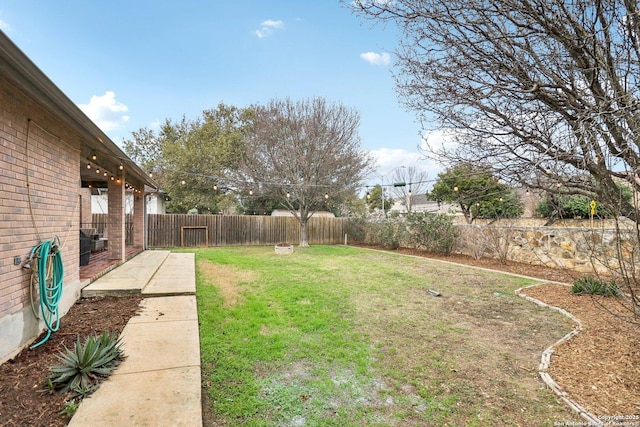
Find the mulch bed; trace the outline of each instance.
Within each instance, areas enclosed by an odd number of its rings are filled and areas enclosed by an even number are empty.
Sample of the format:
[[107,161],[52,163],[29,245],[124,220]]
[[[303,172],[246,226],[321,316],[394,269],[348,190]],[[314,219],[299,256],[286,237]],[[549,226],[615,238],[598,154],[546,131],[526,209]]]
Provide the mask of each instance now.
[[[67,314],[61,318],[60,329],[51,335],[48,341],[33,350],[25,349],[12,359],[0,365],[0,426],[18,426],[49,427],[66,426],[70,418],[61,414],[70,396],[57,392],[53,393],[43,392],[50,368],[59,363],[56,357],[65,347],[71,348],[79,335],[82,341],[92,333],[113,332],[120,333],[130,318],[138,311],[141,297],[134,297],[101,297],[82,299],[72,306]],[[44,335],[33,342],[38,342]]]

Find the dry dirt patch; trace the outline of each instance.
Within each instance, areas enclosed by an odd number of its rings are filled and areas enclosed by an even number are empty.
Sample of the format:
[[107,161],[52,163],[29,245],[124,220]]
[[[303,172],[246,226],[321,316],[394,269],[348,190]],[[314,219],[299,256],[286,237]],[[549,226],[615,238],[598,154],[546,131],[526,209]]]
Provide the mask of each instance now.
[[215,264],[207,260],[198,260],[198,269],[207,279],[204,283],[217,286],[224,301],[223,305],[227,307],[235,305],[242,302],[242,284],[252,282],[256,280],[256,274],[248,270],[239,270],[231,266]]

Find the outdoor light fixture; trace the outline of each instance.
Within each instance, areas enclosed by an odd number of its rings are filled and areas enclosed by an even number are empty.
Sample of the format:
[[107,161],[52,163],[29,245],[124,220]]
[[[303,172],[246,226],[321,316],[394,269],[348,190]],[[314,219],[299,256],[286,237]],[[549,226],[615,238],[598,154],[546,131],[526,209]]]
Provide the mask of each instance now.
[[103,175],[106,177],[108,175],[107,171],[106,173],[105,171]]
[[328,193],[325,193],[324,197],[326,198],[324,199],[328,199],[329,197]]
[[99,174],[100,172],[100,171],[97,167],[96,169],[96,173]]
[[87,169],[91,169],[91,164],[87,163],[86,167]]
[[91,159],[92,160],[94,161],[97,160],[97,156],[94,152],[94,154],[92,154]]
[[216,191],[218,190],[218,186],[215,184],[214,183],[213,190]]
[[123,170],[124,168],[124,167],[121,163],[119,166],[119,170]]

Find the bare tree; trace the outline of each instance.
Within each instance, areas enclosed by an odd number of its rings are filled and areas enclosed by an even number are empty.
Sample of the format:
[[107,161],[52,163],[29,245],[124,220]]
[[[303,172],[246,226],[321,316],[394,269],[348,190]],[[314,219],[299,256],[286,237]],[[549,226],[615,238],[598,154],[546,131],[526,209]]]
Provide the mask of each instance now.
[[245,146],[245,153],[240,170],[239,185],[246,190],[258,191],[280,199],[285,207],[293,213],[300,223],[300,246],[308,246],[307,224],[315,209],[326,209],[329,204],[336,204],[352,196],[370,170],[374,160],[360,146],[358,131],[360,120],[358,113],[340,104],[330,104],[323,97],[294,102],[288,98],[283,100],[271,100],[267,106],[253,106],[254,117],[253,128],[248,134]]
[[[425,152],[452,166],[459,161],[491,164],[500,177],[554,194],[578,194],[592,198],[615,214],[629,217],[635,224],[635,237],[640,240],[640,220],[638,199],[640,164],[640,19],[637,0],[397,0],[391,1],[355,0],[350,5],[356,12],[374,20],[395,22],[402,32],[397,58],[396,84],[404,106],[416,111],[426,131],[434,123],[457,134],[456,144],[442,145],[429,144]],[[640,319],[640,281],[637,266],[629,269],[618,255],[618,266],[610,272],[623,278],[635,317]],[[616,184],[621,182],[634,190],[631,202],[622,200],[620,188]],[[625,254],[623,237],[618,232],[617,251]]]
[[[396,75],[397,88],[404,104],[417,112],[426,130],[431,126],[431,119],[441,126],[456,130],[458,143],[447,146],[429,146],[426,152],[449,164],[460,161],[489,162],[503,179],[515,180],[527,186],[557,193],[576,193],[597,198],[601,204],[619,206],[615,181],[620,179],[638,190],[638,182],[634,179],[640,167],[640,106],[638,101],[640,74],[640,18],[637,1],[606,0],[459,0],[389,1],[357,0],[350,6],[365,16],[382,21],[395,21],[404,33],[396,53],[399,70]],[[627,202],[621,213],[639,222],[638,210]]]
[[419,194],[426,194],[428,183],[428,173],[413,166],[396,169],[392,177],[393,182],[399,184],[403,183],[405,185],[394,185],[391,189],[392,194],[400,201],[402,205],[406,207],[408,213],[412,212],[412,196]]

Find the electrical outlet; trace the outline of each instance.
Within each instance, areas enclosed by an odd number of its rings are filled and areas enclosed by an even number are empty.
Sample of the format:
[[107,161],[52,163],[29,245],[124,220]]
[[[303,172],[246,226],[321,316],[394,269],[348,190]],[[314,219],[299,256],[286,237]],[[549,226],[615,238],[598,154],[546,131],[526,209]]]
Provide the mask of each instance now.
[[14,256],[14,265],[20,265],[22,262],[22,257],[20,256]]

